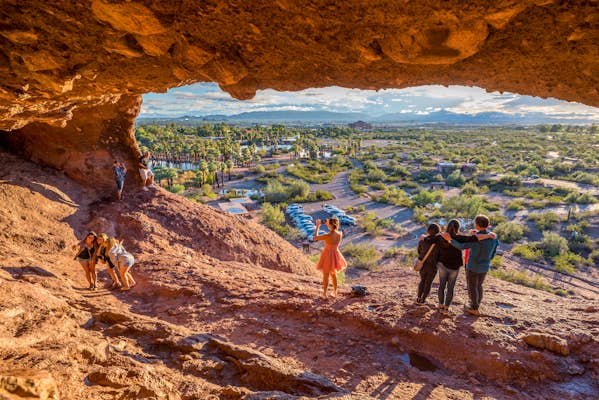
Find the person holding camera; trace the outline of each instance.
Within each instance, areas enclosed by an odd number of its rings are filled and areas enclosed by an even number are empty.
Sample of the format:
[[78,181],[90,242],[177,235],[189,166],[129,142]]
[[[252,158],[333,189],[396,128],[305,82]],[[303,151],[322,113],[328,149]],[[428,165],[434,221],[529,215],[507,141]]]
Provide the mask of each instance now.
[[322,298],[327,300],[327,291],[330,277],[333,287],[332,296],[335,297],[337,293],[337,273],[347,267],[347,262],[339,250],[339,245],[342,238],[342,232],[339,231],[339,219],[335,218],[331,218],[324,221],[329,230],[326,234],[319,235],[319,229],[322,224],[321,220],[316,220],[316,227],[313,239],[325,242],[324,248],[317,264],[317,269],[321,271],[323,275],[322,286],[323,289]]

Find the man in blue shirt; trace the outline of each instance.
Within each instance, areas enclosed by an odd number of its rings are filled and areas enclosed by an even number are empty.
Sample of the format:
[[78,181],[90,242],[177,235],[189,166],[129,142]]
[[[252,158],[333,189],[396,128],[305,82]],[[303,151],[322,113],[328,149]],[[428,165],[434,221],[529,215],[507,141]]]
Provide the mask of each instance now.
[[[465,309],[471,315],[479,316],[480,313],[478,309],[483,295],[483,283],[490,266],[491,260],[495,255],[498,244],[498,239],[486,239],[481,241],[468,243],[461,243],[451,238],[450,234],[444,233],[443,237],[455,247],[459,249],[470,249],[470,253],[466,267],[467,283],[470,301],[470,306]],[[479,215],[474,219],[476,231],[482,234],[488,234],[487,229],[490,224],[489,218],[484,215]]]

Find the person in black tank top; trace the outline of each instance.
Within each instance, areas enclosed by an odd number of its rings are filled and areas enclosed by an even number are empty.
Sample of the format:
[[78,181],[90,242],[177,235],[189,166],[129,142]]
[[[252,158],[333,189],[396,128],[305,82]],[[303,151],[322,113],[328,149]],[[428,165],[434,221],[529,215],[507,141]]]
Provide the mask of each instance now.
[[88,282],[90,290],[96,290],[97,276],[95,272],[95,252],[97,248],[96,241],[97,235],[91,230],[85,237],[85,238],[78,243],[72,246],[73,250],[77,250],[75,257],[79,262],[84,270],[86,278]]

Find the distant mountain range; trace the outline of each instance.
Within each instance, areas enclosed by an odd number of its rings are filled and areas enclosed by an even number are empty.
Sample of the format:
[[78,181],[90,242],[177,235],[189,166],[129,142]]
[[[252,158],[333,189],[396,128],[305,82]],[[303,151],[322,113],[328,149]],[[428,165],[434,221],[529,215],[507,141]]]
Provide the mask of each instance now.
[[558,118],[549,116],[543,113],[510,114],[498,112],[484,112],[476,114],[459,114],[443,110],[426,114],[404,113],[397,113],[374,116],[363,113],[341,113],[325,111],[262,111],[248,112],[232,115],[218,115],[167,117],[143,115],[138,118],[137,123],[141,125],[152,123],[171,123],[175,122],[185,125],[192,125],[221,122],[250,124],[257,123],[278,123],[308,125],[345,124],[357,121],[364,121],[376,126],[385,125],[410,125],[433,124],[458,125],[525,125],[548,124],[584,124],[597,123],[598,121],[574,115],[562,115]]

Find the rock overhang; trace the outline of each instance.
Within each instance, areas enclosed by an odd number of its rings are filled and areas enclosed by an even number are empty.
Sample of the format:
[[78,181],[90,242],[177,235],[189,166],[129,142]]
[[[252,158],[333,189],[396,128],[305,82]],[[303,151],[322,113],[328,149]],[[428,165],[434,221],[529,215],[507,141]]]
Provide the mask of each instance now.
[[[239,99],[251,99],[257,90],[269,88],[290,91],[314,87],[338,86],[367,89],[400,88],[428,84],[479,86],[492,91],[507,91],[543,97],[551,97],[599,106],[599,9],[594,1],[557,2],[552,0],[446,1],[431,0],[423,2],[380,0],[373,1],[349,0],[342,2],[315,0],[260,2],[174,0],[170,2],[93,0],[78,2],[57,1],[5,0],[0,11],[0,128],[22,138],[10,146],[25,154],[38,153],[37,161],[64,169],[64,161],[47,160],[42,151],[22,148],[23,137],[31,134],[33,122],[37,136],[44,131],[57,137],[63,132],[69,135],[87,135],[81,127],[81,119],[104,127],[129,126],[119,135],[128,137],[122,143],[133,143],[131,129],[142,93],[166,91],[170,88],[197,82],[217,82],[222,89]],[[110,104],[124,112],[122,122],[101,119]],[[69,144],[57,144],[55,151],[70,154]],[[100,128],[93,132],[100,147]],[[128,165],[135,167],[132,156]],[[70,176],[83,176],[78,171]]]
[[274,2],[198,1],[179,0],[166,2],[89,0],[81,2],[8,0],[2,5],[0,31],[0,129],[18,129],[35,120],[63,127],[77,106],[104,103],[108,97],[118,95],[140,95],[200,81],[214,81],[236,98],[249,99],[260,89],[294,90],[335,85],[366,89],[399,88],[425,84],[450,84],[475,85],[488,89],[564,99],[599,106],[599,11],[594,2],[577,1],[564,3],[548,0],[470,1],[375,1],[349,0],[344,2],[279,0]]

